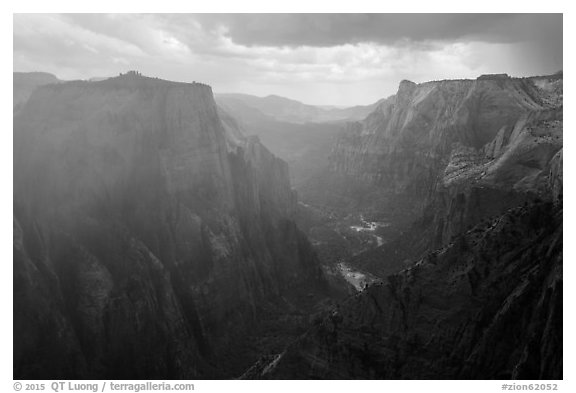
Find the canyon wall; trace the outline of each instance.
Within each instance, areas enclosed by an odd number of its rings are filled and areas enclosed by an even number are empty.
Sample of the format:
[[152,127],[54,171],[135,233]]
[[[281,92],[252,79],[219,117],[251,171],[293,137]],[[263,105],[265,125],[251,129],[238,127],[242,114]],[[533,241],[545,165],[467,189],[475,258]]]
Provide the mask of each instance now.
[[512,78],[501,75],[487,75],[474,80],[456,80],[436,81],[419,84],[402,80],[397,94],[387,99],[362,122],[351,123],[335,144],[331,156],[331,170],[325,181],[339,189],[349,178],[360,185],[346,192],[352,195],[356,190],[367,189],[361,192],[374,196],[363,201],[364,208],[385,212],[392,223],[404,224],[418,222],[420,227],[427,226],[429,233],[425,237],[432,240],[428,246],[440,246],[468,227],[509,208],[535,198],[556,198],[561,192],[556,190],[556,197],[549,192],[548,183],[552,182],[554,162],[562,158],[553,159],[562,148],[563,102],[562,74],[548,76],[525,78]]
[[257,321],[262,308],[273,308],[298,288],[321,293],[327,286],[311,246],[292,220],[297,198],[290,187],[287,165],[253,138],[245,139],[230,120],[221,121],[209,85],[168,82],[131,73],[99,82],[78,81],[44,86],[35,91],[14,117],[14,379],[112,378],[116,379],[230,377],[236,372],[223,354],[235,346]]

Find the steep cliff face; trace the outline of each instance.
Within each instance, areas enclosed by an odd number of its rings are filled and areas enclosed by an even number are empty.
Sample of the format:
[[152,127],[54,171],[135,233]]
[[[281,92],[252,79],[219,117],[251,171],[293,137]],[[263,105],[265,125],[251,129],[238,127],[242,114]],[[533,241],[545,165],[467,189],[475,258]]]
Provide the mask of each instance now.
[[562,379],[562,203],[540,202],[512,209],[493,221],[485,221],[443,248],[436,251],[401,272],[345,301],[333,312],[318,318],[313,328],[274,359],[251,369],[246,378],[299,378],[474,379]]
[[178,378],[235,376],[221,353],[241,340],[248,328],[255,324],[262,306],[269,307],[296,287],[316,292],[325,290],[325,282],[310,245],[291,220],[297,202],[290,188],[287,165],[268,152],[256,139],[245,139],[230,121],[221,122],[209,85],[181,84],[130,74],[97,82],[71,82],[42,87],[36,91],[14,118],[14,200],[15,204],[14,265],[14,374],[15,378]]
[[482,218],[492,215],[531,198],[548,195],[547,186],[552,158],[562,147],[562,112],[563,92],[561,74],[546,77],[514,78],[503,76],[487,76],[472,80],[450,80],[417,84],[407,81],[401,82],[398,93],[385,101],[362,122],[351,124],[335,145],[331,158],[332,172],[358,179],[377,188],[378,192],[383,195],[377,203],[380,210],[404,210],[407,221],[414,221],[423,216],[432,216],[435,226],[435,245],[443,244],[468,226],[476,223]]

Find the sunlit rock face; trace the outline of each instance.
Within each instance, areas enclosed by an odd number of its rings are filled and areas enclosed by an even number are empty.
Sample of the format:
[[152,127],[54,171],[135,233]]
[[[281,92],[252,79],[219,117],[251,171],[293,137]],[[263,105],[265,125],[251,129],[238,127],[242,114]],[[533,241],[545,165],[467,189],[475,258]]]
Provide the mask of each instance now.
[[562,75],[527,78],[510,78],[504,75],[487,75],[474,80],[458,80],[436,81],[419,84],[402,80],[397,94],[387,99],[362,122],[351,123],[336,143],[331,156],[332,173],[356,178],[379,189],[388,198],[381,198],[379,209],[403,208],[408,203],[412,208],[405,213],[414,220],[423,215],[432,215],[438,227],[437,244],[441,244],[478,220],[504,210],[528,198],[548,196],[546,184],[549,180],[551,160],[562,147],[562,112],[563,98]]
[[215,377],[226,375],[218,369],[220,354],[256,321],[262,304],[269,306],[294,287],[323,288],[323,276],[308,242],[292,221],[297,199],[290,187],[287,165],[267,151],[256,139],[247,139],[220,119],[209,85],[175,83],[130,73],[98,82],[76,81],[40,87],[14,116],[14,377],[18,379],[41,378],[178,378]]

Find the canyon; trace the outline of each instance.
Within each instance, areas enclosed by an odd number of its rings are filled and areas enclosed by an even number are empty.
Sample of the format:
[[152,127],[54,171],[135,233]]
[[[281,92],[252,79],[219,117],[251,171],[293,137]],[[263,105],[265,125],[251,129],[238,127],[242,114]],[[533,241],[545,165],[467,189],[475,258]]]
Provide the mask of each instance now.
[[343,109],[310,106],[276,96],[262,98],[238,94],[216,94],[205,84],[172,82],[131,72],[102,80],[64,82],[48,74],[14,74],[14,378],[93,378],[398,379],[562,379],[562,289],[563,73],[517,79],[503,74],[419,83],[401,81],[397,93],[374,104]]
[[[473,80],[450,80],[421,83],[402,81],[396,94],[381,102],[363,121],[349,122],[334,142],[326,167],[297,190],[307,206],[303,225],[323,260],[340,264],[350,281],[372,277],[358,286],[359,293],[315,319],[315,326],[267,363],[251,368],[244,378],[413,379],[492,379],[562,379],[562,187],[562,73],[552,75],[515,79],[506,75],[485,75]],[[360,228],[364,232],[374,231],[375,240],[350,236]]]

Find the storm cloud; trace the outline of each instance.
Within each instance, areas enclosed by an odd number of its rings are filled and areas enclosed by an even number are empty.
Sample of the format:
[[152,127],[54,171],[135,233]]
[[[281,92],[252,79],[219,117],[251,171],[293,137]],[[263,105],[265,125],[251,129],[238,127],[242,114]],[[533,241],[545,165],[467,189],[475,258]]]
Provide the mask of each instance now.
[[518,76],[552,73],[562,69],[562,14],[122,14],[114,15],[92,14],[15,14],[14,19],[14,71],[48,71],[63,79],[80,79],[115,75],[130,69],[137,69],[145,74],[168,79],[186,81],[198,80],[212,85],[216,92],[240,92],[259,95],[278,94],[308,103],[346,105],[367,104],[394,93],[400,79],[419,81],[452,78],[473,78],[484,73],[507,73]]
[[227,29],[228,34],[236,43],[246,45],[281,46],[332,46],[353,43],[369,42],[383,44],[404,44],[418,42],[468,40],[498,42],[519,42],[532,39],[540,39],[553,41],[562,40],[562,16],[558,14],[263,14],[206,14],[198,16],[198,20],[210,29],[219,26]]

